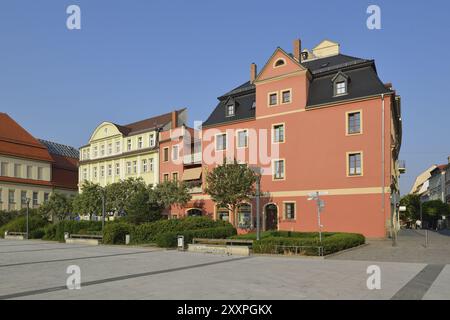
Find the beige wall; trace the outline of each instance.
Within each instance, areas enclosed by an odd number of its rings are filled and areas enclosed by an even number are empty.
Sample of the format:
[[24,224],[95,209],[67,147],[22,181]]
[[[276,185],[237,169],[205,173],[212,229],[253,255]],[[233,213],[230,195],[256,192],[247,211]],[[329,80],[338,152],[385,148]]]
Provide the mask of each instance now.
[[[130,177],[141,178],[148,184],[157,184],[159,181],[159,155],[157,149],[151,149],[157,144],[157,135],[156,131],[148,131],[130,136],[123,136],[116,126],[108,122],[104,122],[95,129],[92,135],[88,145],[80,149],[80,161],[79,174],[80,188],[84,180],[90,181],[104,186]],[[128,172],[128,164],[130,164],[131,172]],[[150,167],[151,162],[153,163],[153,171]],[[131,143],[131,149],[129,149],[129,140]],[[147,169],[145,171],[145,160]],[[136,163],[136,172],[134,169]],[[116,171],[118,166],[119,172]]]
[[0,175],[5,176],[11,177],[15,177],[14,174],[14,168],[15,164],[21,165],[20,166],[19,176],[16,176],[16,178],[22,178],[27,179],[27,165],[32,167],[31,174],[32,172],[31,179],[36,180],[38,179],[38,168],[42,168],[42,178],[38,180],[51,181],[51,164],[48,162],[42,162],[19,158],[11,157],[0,155],[0,163],[7,163],[7,168],[8,168],[6,173],[2,172],[1,173],[2,167],[0,164]]
[[[9,183],[0,183],[0,189],[1,197],[0,210],[19,210],[22,208],[21,201],[22,190],[26,192],[26,198],[33,199],[33,192],[37,192],[37,205],[43,204],[44,200],[44,196],[46,192],[49,196],[52,192],[52,187],[37,186]],[[14,191],[14,200],[15,204],[9,204],[9,192],[10,190]],[[30,208],[37,207],[33,205],[33,201],[32,200],[30,203]],[[23,207],[26,207],[25,204]]]

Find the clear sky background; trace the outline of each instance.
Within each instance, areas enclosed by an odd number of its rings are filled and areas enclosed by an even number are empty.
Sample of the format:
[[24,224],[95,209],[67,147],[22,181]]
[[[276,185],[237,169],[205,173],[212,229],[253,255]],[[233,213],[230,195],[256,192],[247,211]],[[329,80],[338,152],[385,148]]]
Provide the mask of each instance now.
[[[402,97],[402,114],[404,130],[401,158],[407,160],[407,173],[401,177],[402,193],[408,192],[417,174],[432,164],[445,163],[450,151],[450,44],[450,1],[357,1],[353,0],[323,1],[177,0],[158,1],[154,0],[39,0],[1,0],[0,5],[0,111],[6,112],[35,136],[78,147],[86,143],[94,128],[104,120],[124,124],[183,107],[189,107],[189,121],[205,120],[216,105],[218,96],[248,80],[250,63],[255,62],[261,68],[278,45],[291,53],[293,38],[302,38],[303,47],[312,48],[325,38],[341,43],[341,53],[364,58],[375,58],[381,81],[392,82]],[[72,4],[80,5],[82,14],[82,30],[69,31],[66,27],[66,8]],[[367,8],[371,3],[381,7],[382,30],[370,30],[366,28]]]

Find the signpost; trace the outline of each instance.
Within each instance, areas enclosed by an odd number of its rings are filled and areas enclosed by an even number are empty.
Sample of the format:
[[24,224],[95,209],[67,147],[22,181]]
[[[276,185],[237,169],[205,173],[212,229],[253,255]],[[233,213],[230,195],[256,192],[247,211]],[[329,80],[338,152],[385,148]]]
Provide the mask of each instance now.
[[317,209],[318,224],[319,232],[319,238],[320,244],[322,241],[322,227],[323,227],[321,223],[321,213],[325,207],[325,203],[324,200],[320,199],[320,196],[329,194],[327,193],[329,192],[320,192],[316,191],[318,192],[309,193],[308,195],[308,199],[309,201],[314,200],[316,201]]

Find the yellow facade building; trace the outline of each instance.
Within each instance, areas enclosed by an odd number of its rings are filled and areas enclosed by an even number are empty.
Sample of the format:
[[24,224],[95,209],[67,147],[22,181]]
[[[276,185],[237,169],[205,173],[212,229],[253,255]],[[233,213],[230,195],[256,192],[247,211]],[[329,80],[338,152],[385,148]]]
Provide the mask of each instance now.
[[80,148],[79,184],[80,192],[83,181],[89,181],[103,186],[129,178],[142,178],[146,184],[154,185],[159,183],[159,133],[186,123],[186,109],[182,109],[140,121],[125,125],[120,125],[110,122],[103,122],[95,129],[90,138],[88,144]]

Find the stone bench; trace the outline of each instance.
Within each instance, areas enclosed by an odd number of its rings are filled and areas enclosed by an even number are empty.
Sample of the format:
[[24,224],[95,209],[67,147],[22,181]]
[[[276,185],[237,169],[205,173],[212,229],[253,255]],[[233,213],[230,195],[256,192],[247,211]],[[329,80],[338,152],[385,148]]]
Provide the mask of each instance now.
[[70,244],[79,244],[94,245],[98,245],[102,242],[103,238],[101,235],[95,235],[75,234],[71,234],[65,239],[65,243]]
[[209,253],[216,254],[229,255],[250,256],[250,247],[254,241],[250,240],[226,239],[208,239],[194,238],[192,244],[188,244],[188,251],[192,252]]
[[6,231],[4,235],[4,239],[7,240],[25,240],[26,238],[26,233],[22,232],[10,232]]

